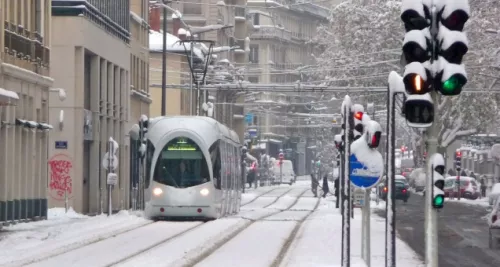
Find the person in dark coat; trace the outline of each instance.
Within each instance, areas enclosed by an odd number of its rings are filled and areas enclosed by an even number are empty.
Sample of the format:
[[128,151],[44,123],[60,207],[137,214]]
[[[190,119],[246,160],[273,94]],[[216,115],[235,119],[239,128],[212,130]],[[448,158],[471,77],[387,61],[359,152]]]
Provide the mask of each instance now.
[[311,188],[312,192],[314,195],[314,197],[317,197],[317,192],[318,182],[315,177],[315,175],[311,173]]
[[329,192],[329,188],[327,175],[326,174],[323,178],[323,183],[322,187],[323,191],[323,198],[327,197],[326,196]]
[[340,192],[339,180],[341,179],[337,178],[334,182],[335,195],[337,199],[339,196],[339,190]]

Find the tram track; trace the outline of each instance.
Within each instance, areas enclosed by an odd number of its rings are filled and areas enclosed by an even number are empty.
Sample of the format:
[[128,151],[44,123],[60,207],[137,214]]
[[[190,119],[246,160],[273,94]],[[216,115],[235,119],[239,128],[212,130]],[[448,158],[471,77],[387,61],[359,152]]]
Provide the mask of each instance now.
[[[192,267],[196,265],[204,260],[213,253],[232,240],[241,233],[257,222],[289,210],[297,204],[301,198],[309,189],[304,189],[296,198],[287,208],[275,211],[268,214],[262,216],[256,219],[247,218],[241,217],[249,221],[243,225],[243,226],[233,232],[222,239],[216,242],[208,249],[196,257],[192,258],[189,262],[182,265],[184,267]],[[293,189],[290,189],[285,192],[279,196],[271,203],[265,206],[267,207],[275,203]]]
[[318,198],[318,199],[315,206],[314,206],[313,210],[309,211],[307,215],[305,216],[300,220],[297,223],[282,247],[278,255],[270,266],[271,267],[280,267],[283,262],[283,260],[292,247],[293,244],[296,239],[300,229],[301,229],[304,224],[304,223],[317,209],[320,203],[321,198]]
[[255,201],[259,198],[278,189],[279,188],[273,188],[273,189],[266,191],[258,195],[254,198],[249,201],[245,203],[240,205],[240,207],[243,207],[254,202]]

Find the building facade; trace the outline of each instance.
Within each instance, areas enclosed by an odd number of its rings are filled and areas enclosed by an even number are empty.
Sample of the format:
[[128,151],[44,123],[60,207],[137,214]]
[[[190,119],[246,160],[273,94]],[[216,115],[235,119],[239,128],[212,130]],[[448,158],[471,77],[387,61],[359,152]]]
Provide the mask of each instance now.
[[[234,49],[231,51],[218,53],[215,61],[228,61],[237,68],[245,68],[248,58],[248,51],[245,51],[245,38],[248,37],[247,25],[246,0],[227,0],[223,1],[213,0],[195,0],[187,2],[174,2],[170,5],[182,14],[182,20],[191,27],[199,30],[203,27],[214,25],[225,26],[229,27],[219,30],[203,31],[197,34],[198,40],[209,40],[214,41],[216,47],[228,46],[231,47],[239,46],[239,49]],[[220,121],[236,131],[240,135],[240,139],[243,140],[244,128],[243,117],[243,108],[233,105],[219,105],[216,103],[234,103],[244,101],[238,94],[237,86],[235,86],[235,90],[212,93],[211,94],[215,102],[215,111],[214,118]],[[178,36],[179,20],[171,18],[172,13],[168,12],[167,32],[172,34]],[[186,64],[182,64],[182,73],[187,73],[183,77],[185,83],[189,83],[189,66],[186,61]],[[207,79],[207,84],[212,83],[211,79]],[[161,11],[158,15],[163,19]],[[168,85],[173,83],[167,80]]]
[[[115,171],[118,175],[119,179],[112,191],[113,209],[122,209],[128,206],[130,181],[128,161],[129,142],[127,134],[130,124],[131,89],[136,91],[147,90],[145,83],[138,82],[131,88],[131,40],[130,31],[131,17],[129,0],[108,1],[104,0],[74,1],[66,1],[52,0],[52,28],[51,74],[55,81],[53,86],[65,89],[67,93],[67,100],[61,101],[52,94],[50,100],[50,123],[60,125],[49,138],[49,206],[63,206],[66,199],[77,212],[96,213],[106,210],[106,171],[101,164],[107,149],[107,142],[111,136],[119,145],[118,156],[119,164]],[[148,57],[139,56],[137,61],[143,66]],[[142,75],[137,75],[134,81],[144,79]],[[142,71],[148,70],[144,66]]]
[[28,220],[47,216],[47,141],[51,127],[49,123],[49,93],[54,81],[50,78],[51,66],[50,56],[51,52],[51,1],[0,1],[0,48],[0,89],[2,95],[0,103],[0,225],[7,222]]

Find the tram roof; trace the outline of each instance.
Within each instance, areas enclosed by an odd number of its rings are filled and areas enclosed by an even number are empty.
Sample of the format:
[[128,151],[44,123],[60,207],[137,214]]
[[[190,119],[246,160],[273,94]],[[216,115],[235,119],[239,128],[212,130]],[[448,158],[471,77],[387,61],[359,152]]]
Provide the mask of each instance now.
[[150,122],[151,125],[148,130],[148,138],[152,140],[155,143],[170,132],[182,129],[198,133],[207,146],[211,145],[216,141],[223,138],[229,139],[238,144],[241,144],[238,135],[232,130],[223,124],[210,117],[200,116],[173,116],[171,117],[160,117],[152,118]]

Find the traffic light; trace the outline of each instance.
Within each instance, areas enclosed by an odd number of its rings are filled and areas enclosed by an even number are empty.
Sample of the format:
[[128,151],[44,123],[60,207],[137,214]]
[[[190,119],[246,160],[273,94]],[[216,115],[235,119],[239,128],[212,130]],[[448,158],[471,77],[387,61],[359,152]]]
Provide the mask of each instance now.
[[356,140],[362,136],[364,130],[362,120],[363,120],[364,112],[364,108],[362,105],[358,104],[354,104],[352,107],[353,112],[354,126],[353,134],[354,140]]
[[456,151],[455,156],[455,166],[457,171],[460,172],[461,170],[461,162],[462,156],[461,151]]
[[365,135],[366,137],[366,141],[368,145],[368,147],[374,149],[379,147],[382,131],[382,129],[379,123],[375,121],[371,120],[365,123],[366,131]]
[[408,97],[405,102],[403,112],[410,127],[427,127],[431,126],[434,119],[434,107],[432,99],[428,93],[432,91],[432,82],[433,82],[431,69],[432,65],[432,37],[430,29],[431,8],[427,2],[411,0],[403,0],[401,18],[405,26],[406,33],[403,42],[403,58],[406,65],[403,76],[403,81]]
[[457,95],[461,93],[463,87],[467,82],[467,75],[462,61],[464,56],[468,51],[468,40],[466,34],[462,32],[465,24],[469,18],[470,10],[468,0],[441,0],[442,6],[438,13],[439,30],[437,35],[438,53],[438,70],[435,77],[436,83],[436,88],[442,95],[451,96]]
[[336,147],[339,151],[342,151],[342,147],[343,143],[342,134],[338,134],[334,136],[334,143]]
[[432,193],[433,193],[432,197],[432,207],[436,209],[440,209],[444,207],[444,197],[445,199],[444,190],[444,172],[445,170],[444,159],[442,155],[437,153],[432,156],[430,161],[431,167],[431,174],[433,186]]

